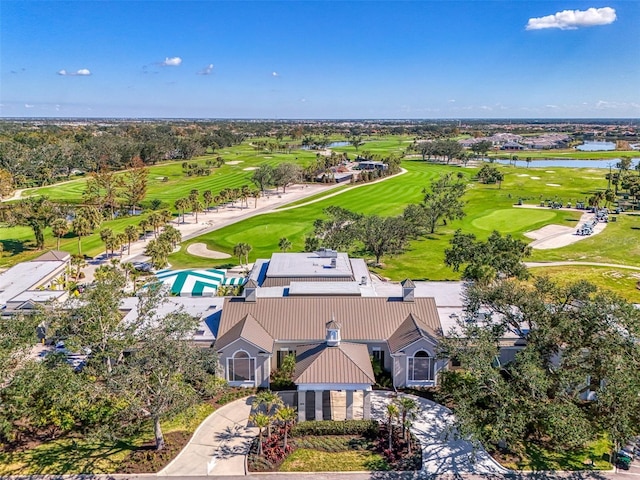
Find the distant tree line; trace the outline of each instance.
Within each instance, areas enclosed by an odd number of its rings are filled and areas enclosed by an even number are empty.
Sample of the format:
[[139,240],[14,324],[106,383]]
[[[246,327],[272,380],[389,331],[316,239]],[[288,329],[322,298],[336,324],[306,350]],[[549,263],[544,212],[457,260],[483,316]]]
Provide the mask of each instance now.
[[6,185],[15,188],[46,185],[56,181],[70,178],[74,172],[78,173],[95,172],[101,169],[116,171],[127,167],[134,158],[139,158],[145,166],[168,160],[187,160],[200,155],[240,143],[244,138],[244,134],[233,131],[228,126],[192,124],[185,125],[136,123],[132,124],[117,123],[106,125],[96,123],[68,126],[46,125],[23,127],[12,124],[1,124],[0,135],[0,181],[3,186],[0,195],[6,195]]

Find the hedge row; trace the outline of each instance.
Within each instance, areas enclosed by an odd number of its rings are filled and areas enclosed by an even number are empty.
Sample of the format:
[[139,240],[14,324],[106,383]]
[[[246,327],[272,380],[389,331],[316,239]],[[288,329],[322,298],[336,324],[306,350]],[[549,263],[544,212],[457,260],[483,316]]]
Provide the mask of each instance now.
[[347,420],[343,421],[307,421],[299,423],[293,426],[291,433],[292,436],[297,437],[309,435],[362,435],[373,436],[377,435],[379,428],[378,422],[374,420]]

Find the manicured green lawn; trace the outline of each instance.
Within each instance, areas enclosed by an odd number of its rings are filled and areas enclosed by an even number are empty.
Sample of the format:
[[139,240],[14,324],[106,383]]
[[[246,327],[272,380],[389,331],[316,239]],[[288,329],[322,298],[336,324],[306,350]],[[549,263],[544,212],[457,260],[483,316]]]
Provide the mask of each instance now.
[[[528,203],[538,204],[540,200],[557,199],[574,202],[596,187],[598,182],[580,170],[560,169],[555,173],[548,173],[544,170],[516,168],[505,166],[506,177],[501,187],[472,182],[465,197],[467,217],[440,228],[434,234],[413,242],[405,254],[393,257],[383,257],[384,267],[374,270],[381,275],[398,281],[404,278],[439,280],[458,279],[459,275],[443,265],[444,251],[453,232],[458,228],[475,234],[480,238],[486,238],[493,228],[524,238],[522,234],[550,223],[573,226],[578,224],[579,213],[554,210],[519,209],[512,206],[521,197]],[[323,217],[323,209],[331,205],[338,205],[361,213],[383,215],[398,215],[409,202],[419,202],[423,197],[422,191],[438,175],[449,172],[462,172],[470,183],[476,169],[431,164],[415,160],[401,163],[408,173],[378,183],[344,191],[339,195],[311,204],[288,210],[261,215],[213,232],[188,242],[205,242],[210,249],[231,253],[235,244],[241,241],[249,243],[253,248],[249,259],[267,258],[278,249],[278,239],[285,236],[293,243],[292,251],[302,251],[305,236],[312,233],[313,220]],[[173,267],[182,268],[215,265],[215,261],[189,256],[185,248],[170,257]],[[552,189],[552,197],[547,192],[551,190],[545,183],[564,184],[564,189]]]
[[299,448],[286,458],[278,470],[284,472],[329,472],[352,471],[366,471],[381,470],[386,463],[383,457],[379,454],[365,450],[337,452],[325,452],[311,449]]
[[536,276],[546,275],[556,280],[561,283],[573,282],[581,280],[585,280],[599,287],[607,289],[615,292],[627,300],[634,303],[640,303],[640,289],[636,288],[640,280],[640,271],[636,271],[628,269],[619,269],[607,267],[577,266],[547,267],[540,267],[531,269],[532,274]]

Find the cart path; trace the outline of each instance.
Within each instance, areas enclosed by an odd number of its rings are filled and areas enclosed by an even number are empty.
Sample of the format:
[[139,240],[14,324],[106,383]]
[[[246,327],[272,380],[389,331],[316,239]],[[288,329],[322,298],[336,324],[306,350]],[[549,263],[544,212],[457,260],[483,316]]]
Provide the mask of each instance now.
[[618,268],[636,270],[640,271],[640,267],[636,266],[620,264],[604,263],[593,262],[583,261],[553,261],[549,262],[525,262],[525,264],[528,268],[547,267],[568,266],[572,266],[576,265],[581,266],[588,266],[603,267]]

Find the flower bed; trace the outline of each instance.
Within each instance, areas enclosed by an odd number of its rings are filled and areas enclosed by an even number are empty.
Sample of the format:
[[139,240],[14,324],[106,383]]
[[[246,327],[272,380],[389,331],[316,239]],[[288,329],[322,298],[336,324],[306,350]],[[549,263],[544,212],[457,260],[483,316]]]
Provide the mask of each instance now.
[[[282,426],[274,429],[271,436],[262,441],[262,455],[259,455],[259,441],[257,437],[253,442],[248,457],[248,467],[250,472],[268,472],[281,471],[330,471],[334,464],[341,465],[340,470],[368,470],[373,471],[396,470],[420,470],[422,461],[421,449],[417,440],[412,434],[410,438],[411,444],[403,440],[399,429],[394,429],[392,440],[393,448],[389,449],[389,438],[386,428],[371,420],[351,421],[338,421],[304,422],[291,428]],[[318,462],[312,451],[337,455],[331,462]],[[289,456],[299,450],[301,455],[295,455],[292,462],[288,461]],[[284,441],[285,427],[289,441],[285,448]]]

